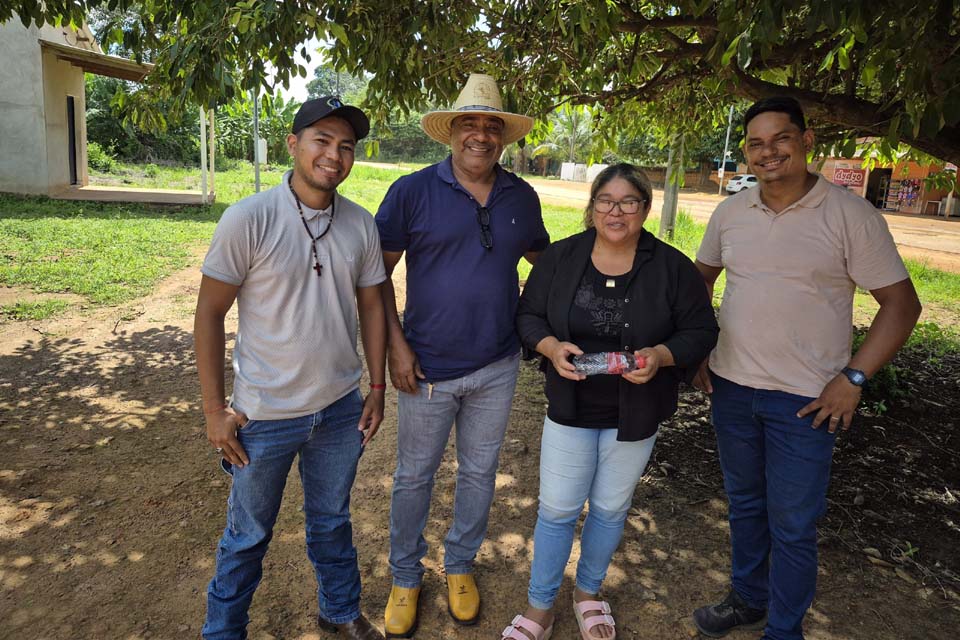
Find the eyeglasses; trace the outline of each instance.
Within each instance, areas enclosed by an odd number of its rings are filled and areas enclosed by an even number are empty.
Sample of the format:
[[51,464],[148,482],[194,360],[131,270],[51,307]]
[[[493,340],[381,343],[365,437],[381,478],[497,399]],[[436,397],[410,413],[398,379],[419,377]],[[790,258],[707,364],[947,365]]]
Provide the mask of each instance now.
[[619,207],[622,214],[629,215],[633,215],[638,213],[643,205],[647,202],[645,199],[625,199],[620,201],[616,201],[607,199],[595,199],[593,203],[594,210],[598,213],[603,214],[611,214],[615,207]]
[[481,243],[484,248],[488,250],[491,250],[493,246],[493,238],[490,226],[490,211],[484,206],[478,206],[476,212],[481,231]]

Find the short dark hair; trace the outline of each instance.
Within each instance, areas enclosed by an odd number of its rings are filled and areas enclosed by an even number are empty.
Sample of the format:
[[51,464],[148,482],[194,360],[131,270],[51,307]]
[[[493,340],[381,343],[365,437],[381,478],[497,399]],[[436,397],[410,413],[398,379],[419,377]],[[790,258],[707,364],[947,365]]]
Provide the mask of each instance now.
[[805,131],[807,128],[803,111],[798,101],[793,98],[785,96],[774,96],[757,101],[747,110],[744,116],[744,132],[746,135],[746,130],[749,123],[752,119],[761,114],[767,112],[776,112],[788,114],[790,121],[798,127],[801,131]]
[[584,213],[584,226],[587,230],[593,226],[593,208],[596,196],[605,185],[616,178],[622,178],[632,185],[643,197],[645,201],[645,208],[649,210],[652,200],[652,186],[649,179],[641,169],[629,163],[622,162],[606,167],[596,176],[591,187],[590,198]]

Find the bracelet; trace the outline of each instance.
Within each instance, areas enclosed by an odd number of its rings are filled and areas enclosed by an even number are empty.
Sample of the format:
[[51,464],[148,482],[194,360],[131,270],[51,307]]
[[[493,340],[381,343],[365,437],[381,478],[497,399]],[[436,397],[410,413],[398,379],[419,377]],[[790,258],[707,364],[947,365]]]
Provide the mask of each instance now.
[[382,383],[378,384],[371,384],[370,387],[371,390],[384,390],[386,389],[386,385],[385,383]]
[[204,415],[212,415],[220,412],[227,408],[227,404],[223,404],[210,411],[204,410]]

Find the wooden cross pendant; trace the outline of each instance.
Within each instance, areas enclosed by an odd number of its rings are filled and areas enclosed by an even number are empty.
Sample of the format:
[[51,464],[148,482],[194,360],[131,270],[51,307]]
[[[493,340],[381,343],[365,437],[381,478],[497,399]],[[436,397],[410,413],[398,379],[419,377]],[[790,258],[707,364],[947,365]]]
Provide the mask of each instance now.
[[322,266],[319,262],[315,262],[314,269],[317,273],[318,277],[321,277],[322,273]]

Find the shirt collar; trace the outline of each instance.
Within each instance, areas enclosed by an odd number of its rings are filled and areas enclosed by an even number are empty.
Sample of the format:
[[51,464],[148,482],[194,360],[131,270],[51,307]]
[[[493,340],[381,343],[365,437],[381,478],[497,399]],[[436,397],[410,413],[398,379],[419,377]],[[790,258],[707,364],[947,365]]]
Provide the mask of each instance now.
[[829,183],[821,174],[817,174],[817,182],[805,195],[795,202],[789,205],[780,212],[775,214],[763,203],[760,197],[760,193],[761,185],[747,190],[747,194],[748,206],[760,208],[763,212],[768,212],[774,215],[781,215],[795,208],[815,209],[819,207],[829,190]]
[[[280,187],[282,191],[284,199],[293,210],[294,213],[299,216],[297,209],[297,204],[290,187],[289,179],[292,174],[292,169],[284,173]],[[301,202],[304,218],[306,221],[311,221],[321,215],[329,216],[332,212],[332,207],[339,195],[336,191],[330,205],[324,209],[318,210],[310,208]]]
[[[442,162],[438,164],[437,173],[442,180],[453,187],[465,190],[455,177],[452,167],[452,155],[448,155]],[[488,203],[492,201],[493,195],[502,189],[508,188],[513,186],[512,182],[508,179],[507,172],[501,167],[499,163],[494,164],[494,171],[496,175],[494,184],[488,199]]]

